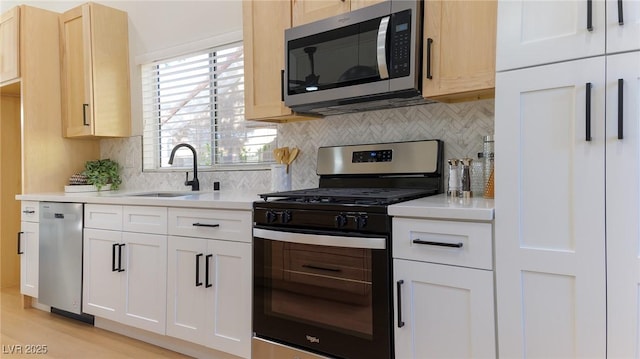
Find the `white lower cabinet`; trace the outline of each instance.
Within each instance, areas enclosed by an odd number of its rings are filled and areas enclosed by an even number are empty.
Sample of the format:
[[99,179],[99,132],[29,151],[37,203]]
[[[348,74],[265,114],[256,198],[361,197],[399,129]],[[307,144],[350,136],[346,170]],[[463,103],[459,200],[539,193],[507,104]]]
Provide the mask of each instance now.
[[[126,206],[87,204],[85,208],[85,220],[83,258],[83,311],[90,314],[134,327],[165,335],[166,327],[166,290],[167,244],[166,225],[167,209],[162,207]],[[149,227],[158,228],[150,234]],[[124,228],[131,231],[120,231]]]
[[459,358],[496,358],[494,302],[494,283],[492,267],[492,223],[452,222],[448,221],[394,218],[393,223],[394,280],[396,286],[394,294],[395,310],[395,349],[396,359]]
[[39,268],[39,202],[23,201],[21,204],[21,230],[18,236],[17,252],[20,257],[20,290],[21,294],[37,298],[38,294]]
[[165,335],[166,285],[167,251],[166,247],[167,239],[166,235],[149,234],[92,229],[84,229],[84,256],[83,307],[85,312],[128,325]]
[[245,358],[250,358],[251,322],[251,244],[247,243],[188,237],[169,236],[168,249],[169,256],[168,267],[167,318],[167,335],[196,343]]
[[251,294],[252,274],[251,269],[252,211],[240,211],[205,209],[169,208],[168,221],[169,235],[168,250],[167,321],[167,335],[168,335],[241,357],[251,358]]

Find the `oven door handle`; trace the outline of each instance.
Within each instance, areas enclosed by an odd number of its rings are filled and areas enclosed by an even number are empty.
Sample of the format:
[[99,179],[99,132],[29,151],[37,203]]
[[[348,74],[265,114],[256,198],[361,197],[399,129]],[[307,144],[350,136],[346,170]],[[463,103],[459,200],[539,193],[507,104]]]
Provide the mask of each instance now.
[[372,249],[386,249],[386,237],[361,237],[339,236],[316,234],[299,233],[268,230],[257,228],[253,229],[254,237],[270,240],[293,243],[327,246],[355,248]]

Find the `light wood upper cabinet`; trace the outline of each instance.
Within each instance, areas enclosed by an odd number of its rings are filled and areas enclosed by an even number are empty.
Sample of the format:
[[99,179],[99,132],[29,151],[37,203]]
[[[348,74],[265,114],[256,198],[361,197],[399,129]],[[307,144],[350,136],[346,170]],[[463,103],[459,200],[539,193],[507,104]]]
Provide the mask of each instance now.
[[302,120],[315,118],[294,114],[284,103],[282,99],[282,71],[284,67],[284,30],[291,27],[291,3],[287,1],[243,1],[243,18],[245,74],[245,118],[249,120],[258,120],[272,122],[285,122]]
[[0,15],[0,84],[4,84],[16,79],[20,76],[19,55],[19,43],[20,35],[19,28],[20,16],[19,7],[16,7]]
[[128,137],[131,131],[130,116],[130,94],[128,36],[128,18],[125,12],[93,3],[88,3],[65,12],[60,18],[62,69],[62,101],[63,133],[64,137]]
[[350,10],[352,11],[365,7],[379,3],[384,1],[386,0],[351,0],[350,3]]
[[350,4],[350,0],[292,0],[293,7],[292,10],[292,22],[293,26],[297,26],[348,12],[351,10]]
[[459,1],[425,0],[424,4],[423,97],[445,102],[452,102],[493,97],[495,84],[495,67],[497,2],[492,0],[486,1]]

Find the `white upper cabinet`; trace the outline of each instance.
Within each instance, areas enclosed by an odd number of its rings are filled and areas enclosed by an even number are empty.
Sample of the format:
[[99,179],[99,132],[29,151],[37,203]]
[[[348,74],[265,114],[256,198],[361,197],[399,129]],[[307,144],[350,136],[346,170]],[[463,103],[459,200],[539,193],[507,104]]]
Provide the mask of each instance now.
[[605,4],[603,0],[583,1],[552,1],[511,0],[498,2],[498,26],[496,67],[497,71],[550,63],[564,60],[582,58],[605,53]]
[[607,53],[612,53],[640,49],[640,1],[636,0],[609,0],[606,4],[607,30],[607,46],[606,44]]

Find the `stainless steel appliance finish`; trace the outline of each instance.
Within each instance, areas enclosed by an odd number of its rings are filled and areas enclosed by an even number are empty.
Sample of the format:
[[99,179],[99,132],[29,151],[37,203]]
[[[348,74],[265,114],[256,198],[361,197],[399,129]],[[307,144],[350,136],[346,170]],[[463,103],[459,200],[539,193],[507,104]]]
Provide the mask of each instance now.
[[[323,147],[319,148],[317,159],[317,175],[390,174],[433,173],[438,171],[438,152],[440,148],[438,141],[415,141],[411,142],[403,142],[345,146]],[[379,157],[383,161],[376,161]]]
[[82,251],[83,245],[82,229],[83,225],[83,203],[68,203],[40,202],[39,232],[39,294],[38,301],[53,308],[80,315],[82,311],[81,305],[82,301],[82,261],[83,255]]
[[262,359],[289,358],[315,358],[319,355],[334,358],[361,359],[393,359],[393,309],[391,217],[387,214],[387,205],[443,192],[442,163],[443,143],[437,140],[423,141],[319,148],[317,170],[320,175],[319,188],[262,194],[263,201],[254,202],[253,272],[254,276],[253,301],[254,355]]
[[388,0],[358,10],[285,30],[285,69],[283,75],[283,92],[285,104],[297,112],[315,114],[330,115],[431,102],[421,98],[421,88],[422,0]]

